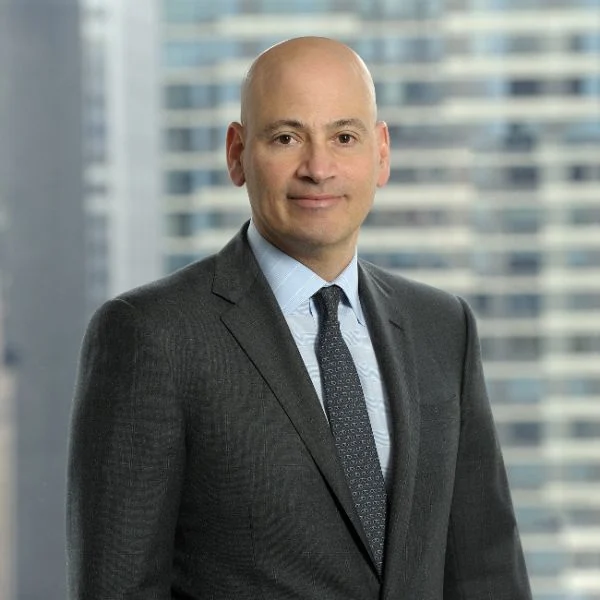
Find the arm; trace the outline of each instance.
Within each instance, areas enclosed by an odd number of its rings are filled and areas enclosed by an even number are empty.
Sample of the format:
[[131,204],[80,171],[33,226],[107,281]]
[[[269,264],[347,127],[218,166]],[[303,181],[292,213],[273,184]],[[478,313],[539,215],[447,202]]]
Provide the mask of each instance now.
[[115,300],[104,305],[92,319],[83,342],[72,414],[69,452],[67,506],[68,600],[106,600],[113,599],[166,600],[171,598],[170,590],[174,536],[185,453],[183,412],[179,399],[174,395],[167,345],[159,327],[149,328],[140,313],[125,301]]
[[504,466],[485,386],[475,322],[468,306],[463,302],[467,329],[461,402],[461,428],[447,546],[444,588],[444,600],[531,600],[531,594]]

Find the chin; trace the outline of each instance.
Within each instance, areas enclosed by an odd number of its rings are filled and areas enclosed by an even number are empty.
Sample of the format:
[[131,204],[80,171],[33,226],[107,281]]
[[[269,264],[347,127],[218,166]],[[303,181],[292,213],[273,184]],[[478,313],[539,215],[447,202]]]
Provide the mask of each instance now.
[[324,232],[311,232],[304,235],[299,235],[295,236],[298,245],[302,245],[303,247],[312,251],[320,251],[349,245],[351,241],[347,237]]

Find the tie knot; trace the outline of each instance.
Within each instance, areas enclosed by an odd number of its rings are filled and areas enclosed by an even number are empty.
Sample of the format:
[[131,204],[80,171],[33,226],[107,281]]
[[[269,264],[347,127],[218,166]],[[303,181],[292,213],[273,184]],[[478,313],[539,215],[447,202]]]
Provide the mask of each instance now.
[[341,296],[341,288],[336,285],[322,287],[314,296],[317,306],[324,319],[328,321],[329,319],[337,320],[338,308]]

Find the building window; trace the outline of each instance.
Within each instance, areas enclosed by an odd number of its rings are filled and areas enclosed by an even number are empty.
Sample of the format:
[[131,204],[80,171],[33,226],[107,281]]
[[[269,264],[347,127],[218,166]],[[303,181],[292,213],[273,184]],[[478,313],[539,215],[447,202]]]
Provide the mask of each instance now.
[[386,268],[402,270],[415,270],[419,269],[430,270],[445,270],[463,263],[462,257],[435,252],[399,252],[399,251],[383,253],[366,251],[361,251],[360,256],[365,260]]
[[538,186],[539,182],[539,172],[537,167],[533,166],[516,166],[514,167],[508,167],[505,172],[505,178],[508,185],[513,188],[526,189],[532,189]]
[[568,168],[568,174],[567,176],[569,180],[575,182],[588,181],[593,178],[593,171],[590,165],[585,165],[580,164],[576,165],[573,165]]
[[538,232],[541,226],[542,218],[542,212],[537,208],[524,208],[520,209],[508,209],[500,212],[502,220],[503,230],[508,233],[525,234],[529,234]]
[[420,228],[429,228],[452,225],[459,222],[464,221],[464,214],[459,211],[453,211],[438,209],[398,209],[376,208],[368,214],[364,224],[370,227],[393,227]]
[[164,93],[164,102],[165,108],[178,110],[191,108],[190,86],[186,85],[172,85],[165,88]]
[[564,84],[564,88],[567,94],[572,95],[597,97],[600,93],[600,77],[594,76],[589,77],[567,79]]
[[538,404],[543,396],[545,387],[543,381],[537,378],[493,379],[490,378],[487,383],[489,394],[494,404],[510,404],[533,405]]
[[537,461],[536,463],[516,464],[507,464],[507,470],[511,488],[523,490],[532,489],[539,489],[547,483],[548,474],[546,465]]
[[566,93],[569,95],[582,95],[584,87],[583,81],[580,77],[575,79],[570,79],[566,81]]
[[217,4],[202,2],[196,2],[188,0],[163,0],[163,14],[167,23],[183,24],[197,22],[216,17],[217,15],[226,12],[227,5],[232,3],[222,0]]
[[401,168],[393,167],[390,172],[390,183],[401,184],[408,185],[417,183],[419,179],[418,170],[414,168]]
[[191,171],[185,170],[167,171],[165,178],[165,189],[167,194],[172,195],[184,195],[191,194],[200,189],[211,186],[226,184],[228,175],[224,170],[197,170]]
[[520,337],[510,337],[506,338],[506,351],[505,360],[538,360],[541,354],[541,341],[539,337],[535,336],[524,336]]
[[509,87],[508,91],[510,96],[535,96],[540,95],[543,91],[542,81],[536,80],[525,79],[527,80],[511,80],[509,83]]
[[170,152],[189,152],[192,146],[191,139],[191,133],[190,129],[184,128],[179,128],[175,129],[173,128],[166,131],[166,149]]
[[590,53],[595,54],[600,53],[600,33],[594,33],[578,34],[574,35],[569,38],[569,50],[573,52],[582,53]]
[[569,224],[577,226],[596,226],[600,225],[600,207],[590,206],[584,206],[580,207],[576,207],[569,210],[568,219]]
[[[586,420],[584,421],[573,421],[570,426],[570,437],[580,439],[591,439],[595,440],[600,439],[600,421]],[[578,468],[584,470],[582,477],[586,480],[600,481],[600,463],[589,465],[579,465]]]
[[469,303],[477,315],[483,317],[492,315],[493,301],[494,296],[487,294],[477,294],[469,297],[468,299]]
[[190,194],[193,190],[193,180],[191,172],[187,171],[171,171],[166,173],[166,180],[165,185],[167,194],[172,195],[183,195]]
[[514,317],[527,317],[527,318],[539,316],[541,310],[542,300],[540,294],[511,294],[506,296],[506,313],[501,315],[509,318]]
[[542,260],[539,252],[529,251],[516,251],[508,254],[507,259],[507,272],[514,275],[535,275],[539,273],[541,269],[541,262]]
[[570,379],[560,382],[557,387],[562,394],[570,396],[584,397],[587,396],[600,396],[600,379],[590,378],[578,378],[576,379]]
[[593,120],[590,120],[575,122],[565,126],[562,136],[562,142],[567,145],[575,145],[600,144],[600,119]]
[[577,311],[600,310],[600,292],[592,293],[578,293],[568,294],[564,299],[564,309],[572,311]]
[[[532,576],[552,576],[562,572],[566,564],[566,553],[555,550],[538,550],[536,551],[531,551],[526,554],[526,559],[528,570]],[[539,530],[540,534],[545,531]]]
[[440,85],[436,82],[416,81],[403,84],[403,92],[404,104],[409,105],[429,105],[437,103],[441,100],[441,90]]
[[224,140],[225,134],[224,126],[207,126],[205,127],[183,128],[169,128],[166,132],[166,142],[167,151],[176,153],[195,152],[209,152],[219,145],[220,141]]
[[192,254],[178,254],[176,255],[171,255],[166,257],[166,265],[167,273],[170,273],[184,267],[189,264],[202,257],[198,255]]
[[515,35],[513,36],[507,36],[507,53],[512,54],[526,54],[539,53],[543,46],[543,36],[525,35]]
[[494,296],[486,294],[478,294],[469,297],[469,301],[475,312],[480,316],[485,316],[491,318],[530,318],[539,316],[542,309],[542,297],[538,294],[516,294],[498,295]]
[[168,69],[192,68],[205,65],[209,65],[235,58],[238,54],[237,42],[231,39],[207,38],[200,41],[187,41],[167,42],[163,48],[163,56],[164,66]]
[[531,124],[519,123],[512,123],[508,125],[508,129],[505,134],[503,142],[503,149],[507,151],[520,152],[528,152],[535,148],[537,144],[537,139],[538,135],[534,128]]
[[167,232],[169,236],[180,237],[188,237],[194,235],[194,223],[192,214],[188,213],[181,214],[174,214],[168,215],[167,222]]
[[576,354],[590,354],[600,353],[600,334],[598,335],[574,335],[566,338],[566,344],[569,352]]
[[[600,482],[600,461],[596,463],[574,463],[563,466],[561,476],[562,481],[571,483],[584,482]],[[584,429],[584,435],[578,435],[578,428],[582,423],[576,422],[572,424],[571,437],[582,438],[586,438],[594,437],[593,432],[593,428]],[[600,430],[600,423],[596,423],[596,431]]]
[[571,249],[566,251],[565,256],[565,266],[572,268],[595,268],[600,267],[600,250],[594,249]]
[[482,352],[485,360],[492,361],[520,361],[527,360],[534,361],[540,359],[542,344],[540,338],[536,336],[529,336],[509,337],[503,338],[482,336],[481,341]]
[[[228,84],[218,85],[206,83],[201,85],[171,85],[166,87],[164,91],[164,100],[166,108],[172,110],[202,109],[212,107],[216,105],[225,98],[228,99],[231,93],[228,88],[233,87]],[[235,85],[234,88],[239,91],[239,86]]]
[[199,231],[205,229],[214,229],[239,228],[250,216],[250,210],[248,205],[237,210],[204,210],[194,214],[194,230]]
[[[573,566],[577,569],[588,570],[598,573],[600,570],[600,552],[593,552],[576,552],[573,556]],[[600,522],[600,521],[595,523],[596,528]],[[590,573],[591,576],[594,573]]]
[[[549,507],[535,506],[524,506],[516,507],[516,517],[521,530],[525,533],[550,533],[558,531],[560,525],[559,518],[557,511]],[[543,557],[547,554],[542,553]]]
[[568,522],[573,525],[582,527],[593,526],[597,527],[600,523],[600,508],[589,508],[572,508],[567,510],[565,515]]

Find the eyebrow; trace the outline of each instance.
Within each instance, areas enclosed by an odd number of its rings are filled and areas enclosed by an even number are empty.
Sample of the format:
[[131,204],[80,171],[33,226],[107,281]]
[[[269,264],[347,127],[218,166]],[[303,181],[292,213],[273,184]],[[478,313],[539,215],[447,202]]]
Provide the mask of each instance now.
[[306,129],[306,126],[300,121],[293,119],[281,119],[268,124],[264,127],[262,131],[263,135],[269,135],[282,128],[299,129],[299,130]]
[[[282,128],[287,128],[299,130],[307,130],[308,126],[299,120],[293,119],[280,119],[266,125],[262,130],[262,134],[267,136]],[[368,131],[367,127],[361,119],[357,118],[342,118],[325,125],[327,129],[332,130],[350,127],[354,127],[364,133]]]
[[364,122],[360,119],[356,118],[350,118],[346,119],[342,119],[335,121],[327,127],[333,129],[337,129],[351,127],[358,129],[363,133],[367,133],[368,129]]

